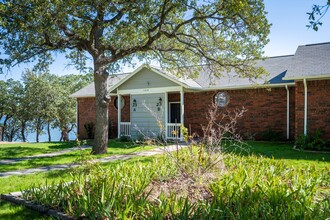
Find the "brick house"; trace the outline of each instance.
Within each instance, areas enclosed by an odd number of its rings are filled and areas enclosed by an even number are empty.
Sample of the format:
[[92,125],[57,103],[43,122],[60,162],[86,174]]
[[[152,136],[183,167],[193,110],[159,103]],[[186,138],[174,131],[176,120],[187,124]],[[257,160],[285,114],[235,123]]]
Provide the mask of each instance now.
[[[271,57],[257,63],[256,65],[264,67],[269,73],[266,79],[260,79],[253,81],[243,78],[239,78],[233,73],[229,73],[219,78],[212,77],[206,69],[200,72],[198,79],[185,79],[176,77],[157,68],[143,65],[131,73],[120,74],[109,77],[110,94],[112,98],[109,107],[109,117],[112,137],[129,136],[136,139],[140,133],[151,136],[157,135],[160,131],[156,121],[163,123],[166,138],[173,138],[173,130],[178,130],[178,125],[182,123],[193,132],[201,133],[201,125],[205,124],[207,112],[212,103],[217,103],[221,110],[230,111],[244,107],[247,111],[239,122],[238,127],[241,134],[253,136],[257,139],[261,139],[266,130],[277,133],[280,139],[293,139],[300,135],[321,130],[325,132],[325,138],[330,141],[330,43],[315,44],[299,46],[294,55]],[[88,138],[84,124],[95,121],[95,103],[94,82],[71,95],[77,99],[77,113],[78,133],[80,138]]]

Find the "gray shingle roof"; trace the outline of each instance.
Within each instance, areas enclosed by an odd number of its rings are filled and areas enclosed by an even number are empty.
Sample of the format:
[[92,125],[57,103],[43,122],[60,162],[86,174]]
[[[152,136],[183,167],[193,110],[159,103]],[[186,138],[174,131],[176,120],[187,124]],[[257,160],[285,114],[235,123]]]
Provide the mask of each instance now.
[[258,67],[263,67],[270,75],[253,80],[253,81],[247,78],[243,78],[239,77],[236,73],[232,72],[228,73],[223,73],[223,76],[218,78],[211,75],[207,69],[201,72],[199,76],[196,80],[196,82],[205,88],[222,88],[237,87],[252,86],[258,84],[263,84],[268,81],[270,84],[289,83],[294,81],[286,81],[282,80],[283,75],[285,75],[285,72],[290,63],[292,59],[293,55],[286,56],[272,57],[266,59],[262,61],[258,61],[256,65]]
[[314,44],[300,46],[298,47],[286,74],[285,79],[296,79],[311,78],[330,77],[330,42],[326,43]]
[[[95,97],[95,89],[94,82],[85,87],[70,95],[70,97],[78,98],[87,97]],[[118,82],[131,73],[124,73],[122,74],[116,74],[109,76],[108,81],[108,86],[110,89],[110,87]]]
[[[264,68],[270,75],[252,81],[252,80],[245,78],[240,78],[235,72],[223,73],[221,77],[214,77],[206,67],[199,73],[199,77],[197,79],[181,78],[175,76],[162,70],[157,67],[152,67],[152,69],[166,75],[176,81],[185,88],[202,90],[205,89],[224,89],[229,88],[252,87],[257,84],[263,85],[266,82],[271,85],[293,83],[293,79],[314,78],[326,77],[330,79],[330,43],[313,44],[309,45],[299,46],[295,54],[286,56],[272,57],[266,59],[262,61],[257,61],[256,66]],[[95,97],[94,83],[92,83],[71,95],[71,97]],[[123,74],[113,75],[109,78],[109,88],[115,85],[131,73],[127,73]]]

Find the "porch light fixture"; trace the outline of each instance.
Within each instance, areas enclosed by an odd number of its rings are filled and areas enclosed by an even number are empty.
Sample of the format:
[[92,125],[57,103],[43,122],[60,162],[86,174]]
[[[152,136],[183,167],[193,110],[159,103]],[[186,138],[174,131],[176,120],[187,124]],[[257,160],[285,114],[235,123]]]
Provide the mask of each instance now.
[[226,107],[228,105],[229,101],[229,94],[226,92],[218,92],[214,97],[214,103],[219,107]]
[[[118,97],[116,97],[114,101],[114,106],[118,111]],[[122,110],[125,104],[125,100],[122,96],[121,99],[121,108]]]

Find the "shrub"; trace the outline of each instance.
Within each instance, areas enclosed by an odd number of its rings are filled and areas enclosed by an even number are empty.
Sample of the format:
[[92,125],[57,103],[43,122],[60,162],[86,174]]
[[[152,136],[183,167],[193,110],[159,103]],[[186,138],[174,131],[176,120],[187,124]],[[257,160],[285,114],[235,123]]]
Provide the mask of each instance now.
[[113,124],[111,120],[109,120],[108,125],[108,139],[110,139],[114,136],[112,136],[113,134]]
[[94,139],[94,133],[95,135],[94,130],[94,123],[92,122],[88,122],[84,124],[84,128],[86,129],[88,139]]
[[268,141],[276,141],[283,140],[283,136],[282,136],[281,132],[277,132],[275,131],[270,127],[269,127],[264,131],[259,133],[259,135],[261,139],[261,140]]
[[322,138],[324,134],[324,132],[317,130],[315,133],[304,135],[299,136],[295,143],[295,147],[298,149],[310,150],[321,151],[325,150],[326,151],[330,151],[330,145]]
[[121,135],[119,140],[121,141],[119,142],[129,142],[130,141],[130,137],[125,135]]

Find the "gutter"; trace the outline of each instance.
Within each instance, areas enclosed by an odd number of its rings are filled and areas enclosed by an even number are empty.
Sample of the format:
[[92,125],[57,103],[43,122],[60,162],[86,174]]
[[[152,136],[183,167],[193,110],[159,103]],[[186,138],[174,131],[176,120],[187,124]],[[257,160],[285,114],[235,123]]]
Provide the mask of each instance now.
[[267,88],[273,88],[282,87],[291,86],[295,86],[295,85],[294,81],[293,83],[287,83],[269,84],[265,84],[259,85],[261,84],[252,85],[236,86],[218,87],[200,88],[192,87],[186,89],[190,90],[206,91],[221,90],[227,90],[244,89],[250,89]]
[[287,85],[285,86],[287,93],[287,141],[290,137],[290,93]]
[[308,105],[307,107],[308,102],[307,95],[308,95],[307,91],[308,91],[307,85],[307,81],[305,77],[303,80],[304,86],[304,135],[307,135],[307,117]]
[[296,80],[311,79],[317,80],[328,79],[330,78],[330,74],[325,74],[323,75],[308,76],[304,76],[288,77],[284,77],[281,79],[286,80]]

